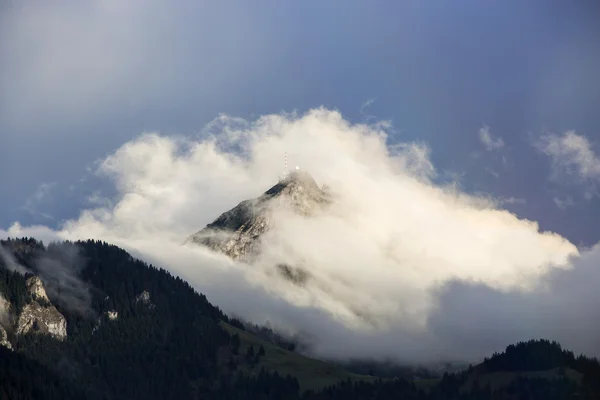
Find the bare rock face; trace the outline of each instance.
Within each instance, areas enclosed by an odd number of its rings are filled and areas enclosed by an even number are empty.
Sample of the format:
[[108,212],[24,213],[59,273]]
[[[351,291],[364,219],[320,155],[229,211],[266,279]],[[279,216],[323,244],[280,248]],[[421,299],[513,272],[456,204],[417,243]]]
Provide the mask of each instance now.
[[0,346],[3,346],[9,349],[12,349],[12,346],[8,339],[7,333],[3,324],[10,324],[11,303],[3,297],[2,293],[0,293]]
[[109,320],[117,320],[118,318],[118,312],[116,311],[107,311],[106,314]]
[[12,350],[12,346],[10,342],[8,340],[8,336],[6,331],[2,325],[0,325],[0,346],[3,346],[11,350]]
[[26,285],[28,293],[30,294],[33,299],[38,301],[45,302],[49,303],[50,301],[47,295],[42,282],[39,277],[34,276],[26,280]]
[[136,302],[140,302],[146,304],[150,304],[151,300],[150,297],[150,293],[147,291],[145,290],[139,294],[136,298]]
[[0,293],[0,318],[5,315],[7,315],[10,313],[11,309],[11,303],[3,297],[2,293]]
[[29,333],[34,333],[49,334],[62,341],[67,336],[66,324],[66,320],[62,314],[53,306],[42,306],[37,301],[33,301],[25,306],[18,317],[16,325],[16,334],[21,335]]
[[17,335],[23,335],[29,333],[49,334],[62,341],[67,336],[66,325],[66,320],[62,314],[52,305],[47,295],[42,282],[36,275],[26,280],[26,286],[28,293],[33,300],[24,306],[17,318],[15,326],[15,331]]
[[156,305],[152,303],[150,294],[148,291],[144,290],[137,296],[135,301],[136,303],[145,305],[146,307],[150,309],[154,309]]
[[279,207],[285,207],[300,215],[309,216],[331,203],[331,199],[327,192],[321,189],[307,172],[295,171],[257,198],[252,200],[245,200],[234,208],[224,213],[213,222],[200,231],[188,238],[185,242],[202,245],[223,253],[234,259],[241,259],[246,260],[257,251],[260,244],[260,237],[269,230],[271,224],[273,211]]
[[[118,312],[115,310],[110,310],[103,313],[104,318],[105,317],[110,321],[116,321],[118,318]],[[96,326],[92,329],[92,335],[101,327],[103,322],[103,318],[99,317],[96,322]]]

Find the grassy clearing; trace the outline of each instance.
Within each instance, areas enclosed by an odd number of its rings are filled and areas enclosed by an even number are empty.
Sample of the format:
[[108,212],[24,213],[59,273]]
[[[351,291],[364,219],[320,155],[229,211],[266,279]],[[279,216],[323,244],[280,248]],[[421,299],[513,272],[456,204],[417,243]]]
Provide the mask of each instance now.
[[297,377],[301,390],[319,389],[349,379],[353,381],[375,381],[375,377],[364,375],[352,374],[337,366],[318,360],[307,357],[300,354],[283,349],[259,338],[248,332],[243,331],[222,321],[221,326],[232,334],[238,334],[240,338],[240,348],[237,360],[241,360],[250,345],[257,351],[262,344],[265,350],[265,355],[261,357],[257,365],[252,367],[242,361],[238,363],[238,369],[250,374],[258,373],[262,367],[269,371],[275,371],[284,376],[288,374]]

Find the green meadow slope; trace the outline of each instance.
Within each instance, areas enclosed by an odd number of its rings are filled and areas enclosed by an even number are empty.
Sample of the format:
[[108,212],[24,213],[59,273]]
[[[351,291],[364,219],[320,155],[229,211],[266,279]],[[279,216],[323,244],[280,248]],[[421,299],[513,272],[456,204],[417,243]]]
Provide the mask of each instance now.
[[[240,346],[237,356],[230,353],[222,353],[220,362],[224,365],[234,359],[237,370],[251,375],[256,374],[263,368],[268,371],[278,373],[283,376],[290,375],[297,378],[300,385],[301,390],[317,390],[340,382],[351,381],[374,382],[378,377],[351,373],[341,367],[334,364],[304,356],[298,353],[287,350],[262,339],[249,332],[239,329],[225,322],[221,322],[221,326],[232,335],[238,335],[240,339]],[[529,370],[504,370],[500,371],[490,370],[487,361],[464,372],[460,392],[469,393],[475,388],[481,388],[489,386],[492,391],[500,390],[515,383],[519,378],[552,380],[566,378],[578,385],[582,382],[583,374],[568,366]],[[418,379],[414,381],[415,386],[428,393],[439,384],[442,379]],[[249,362],[246,355],[250,346],[256,353],[262,345],[265,351],[263,356],[256,358],[254,362]]]
[[[220,354],[220,361],[224,366],[233,358],[237,366],[237,369],[249,374],[256,374],[263,368],[268,371],[278,373],[283,376],[290,375],[298,379],[301,390],[318,389],[348,380],[353,381],[362,381],[371,382],[377,380],[373,376],[353,374],[338,366],[319,360],[307,357],[295,352],[289,351],[261,339],[251,333],[239,329],[225,322],[221,322],[221,326],[231,334],[240,336],[240,346],[238,356],[225,351]],[[256,364],[250,363],[246,360],[246,355],[251,345],[256,353],[262,345],[265,351],[264,356],[259,357]]]

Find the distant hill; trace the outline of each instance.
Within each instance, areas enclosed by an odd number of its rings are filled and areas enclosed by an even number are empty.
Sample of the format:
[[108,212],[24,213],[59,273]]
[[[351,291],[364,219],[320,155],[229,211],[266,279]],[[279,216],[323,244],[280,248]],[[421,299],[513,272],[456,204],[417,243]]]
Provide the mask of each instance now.
[[99,241],[53,243],[46,246],[34,239],[0,241],[0,294],[3,300],[0,312],[0,325],[5,333],[0,340],[0,399],[103,399],[283,399],[287,400],[354,399],[531,399],[600,399],[600,365],[596,360],[574,355],[553,342],[537,341],[516,344],[461,373],[447,374],[436,380],[414,380],[399,378],[377,378],[364,374],[354,374],[337,365],[307,357],[279,346],[287,343],[274,335],[246,330],[181,279],[136,259],[118,247]]
[[498,389],[509,385],[520,379],[528,379],[561,380],[565,379],[576,385],[584,384],[600,390],[600,382],[596,382],[596,378],[600,376],[600,366],[596,360],[582,356],[576,357],[573,352],[563,349],[559,343],[541,339],[527,341],[507,346],[504,352],[492,355],[480,364],[469,369],[467,373],[468,379],[463,389],[469,391],[474,386],[484,386],[489,384],[492,389]]

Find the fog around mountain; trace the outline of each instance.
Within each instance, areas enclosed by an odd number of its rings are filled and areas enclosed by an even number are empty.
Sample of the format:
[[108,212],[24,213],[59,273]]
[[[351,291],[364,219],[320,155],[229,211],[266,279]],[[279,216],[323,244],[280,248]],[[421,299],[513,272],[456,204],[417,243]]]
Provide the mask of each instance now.
[[[499,199],[466,194],[429,160],[431,149],[424,143],[388,144],[391,123],[351,124],[336,111],[320,108],[302,115],[288,114],[265,115],[251,122],[222,115],[194,138],[145,132],[98,162],[97,173],[114,183],[115,197],[92,196],[93,204],[76,219],[65,221],[57,232],[42,226],[13,225],[1,236],[32,236],[42,239],[100,239],[119,245],[145,260],[178,274],[228,313],[243,315],[255,323],[269,323],[283,332],[300,333],[311,343],[311,351],[320,356],[390,358],[407,362],[478,359],[519,340],[542,337],[560,341],[567,348],[593,355],[600,354],[596,338],[600,328],[593,317],[600,301],[595,289],[600,275],[595,267],[598,249],[579,249],[557,233],[539,231],[537,224],[503,210]],[[292,165],[309,172],[319,186],[326,185],[336,199],[334,205],[309,217],[284,209],[273,212],[272,225],[260,240],[261,257],[250,265],[202,247],[181,245],[186,238],[244,200],[256,198],[279,181],[286,151]],[[293,265],[301,265],[311,278],[302,286],[282,277],[274,266],[283,260]]]

